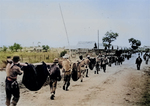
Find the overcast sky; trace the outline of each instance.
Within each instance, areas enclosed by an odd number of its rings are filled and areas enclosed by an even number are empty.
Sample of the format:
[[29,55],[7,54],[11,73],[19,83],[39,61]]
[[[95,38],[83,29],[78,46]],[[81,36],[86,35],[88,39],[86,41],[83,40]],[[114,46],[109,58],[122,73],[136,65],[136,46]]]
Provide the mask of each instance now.
[[14,43],[18,43],[22,46],[37,46],[38,42],[41,42],[40,45],[48,45],[51,47],[60,47],[67,46],[68,44],[67,38],[65,30],[59,5],[61,6],[61,8],[68,35],[70,45],[76,45],[80,41],[97,41],[98,35],[98,29],[99,31],[99,40],[102,44],[102,39],[107,31],[111,31],[119,33],[117,40],[112,43],[113,45],[126,46],[130,46],[128,40],[130,38],[134,38],[141,41],[143,47],[145,45],[150,45],[150,0],[0,0],[0,48],[4,45],[7,46],[13,45]]

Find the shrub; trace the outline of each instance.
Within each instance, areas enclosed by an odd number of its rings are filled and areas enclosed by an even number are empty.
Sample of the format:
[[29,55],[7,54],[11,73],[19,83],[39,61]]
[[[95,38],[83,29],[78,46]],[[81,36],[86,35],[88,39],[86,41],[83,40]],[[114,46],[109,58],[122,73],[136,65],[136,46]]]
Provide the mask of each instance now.
[[60,53],[60,57],[62,57],[68,52],[65,50]]

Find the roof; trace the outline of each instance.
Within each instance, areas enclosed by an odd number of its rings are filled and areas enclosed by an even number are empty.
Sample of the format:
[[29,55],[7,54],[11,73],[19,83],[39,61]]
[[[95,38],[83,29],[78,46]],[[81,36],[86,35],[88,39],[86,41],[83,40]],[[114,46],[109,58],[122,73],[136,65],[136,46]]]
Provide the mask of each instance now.
[[77,48],[88,49],[93,49],[95,45],[96,42],[94,41],[79,41],[77,45],[76,44]]

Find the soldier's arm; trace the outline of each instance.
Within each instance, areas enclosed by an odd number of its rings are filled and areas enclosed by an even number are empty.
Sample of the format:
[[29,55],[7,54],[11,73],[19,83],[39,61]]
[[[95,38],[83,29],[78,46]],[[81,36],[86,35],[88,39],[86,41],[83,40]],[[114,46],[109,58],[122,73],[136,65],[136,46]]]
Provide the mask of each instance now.
[[20,67],[17,67],[17,74],[21,75],[23,72]]
[[18,63],[22,66],[27,66],[27,64],[25,63]]

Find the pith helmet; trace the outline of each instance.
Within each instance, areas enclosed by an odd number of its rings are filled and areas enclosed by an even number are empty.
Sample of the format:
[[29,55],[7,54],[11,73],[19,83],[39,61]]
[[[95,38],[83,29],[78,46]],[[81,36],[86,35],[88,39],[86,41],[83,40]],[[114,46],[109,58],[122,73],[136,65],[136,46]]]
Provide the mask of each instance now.
[[14,56],[13,59],[14,62],[16,62],[20,61],[20,57],[18,56]]
[[58,63],[58,58],[56,58],[52,61],[55,63]]

